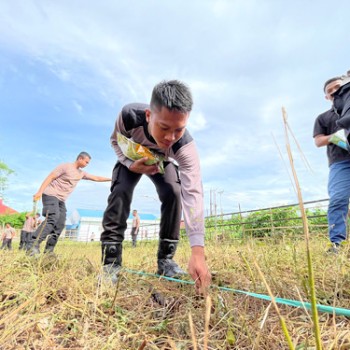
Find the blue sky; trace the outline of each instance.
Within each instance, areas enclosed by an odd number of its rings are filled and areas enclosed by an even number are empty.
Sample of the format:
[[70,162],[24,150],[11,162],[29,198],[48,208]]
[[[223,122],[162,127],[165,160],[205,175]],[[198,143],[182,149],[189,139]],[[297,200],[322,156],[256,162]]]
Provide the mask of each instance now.
[[[92,155],[92,161],[85,171],[98,175],[109,176],[116,161],[109,139],[118,113],[124,104],[132,102],[148,102],[154,85],[164,79],[181,79],[191,87],[195,103],[188,128],[196,140],[200,155],[207,214],[209,210],[210,192],[216,190],[218,211],[229,212],[272,206],[298,202],[290,178],[281,107],[286,107],[289,124],[311,168],[306,167],[296,146],[291,145],[304,201],[328,198],[326,189],[328,170],[325,148],[316,149],[312,137],[313,124],[317,115],[331,107],[322,94],[323,81],[350,70],[349,19],[350,2],[341,0],[334,3],[327,1],[214,1],[107,0],[100,2],[75,1],[5,0],[0,2],[0,159],[16,172],[10,179],[4,202],[20,212],[32,208],[32,196],[50,171],[60,163],[74,161],[77,154],[84,149]],[[77,208],[105,209],[109,190],[109,184],[81,181],[67,202],[69,213]],[[132,206],[142,212],[159,214],[159,207],[153,186],[146,177],[139,183]]]

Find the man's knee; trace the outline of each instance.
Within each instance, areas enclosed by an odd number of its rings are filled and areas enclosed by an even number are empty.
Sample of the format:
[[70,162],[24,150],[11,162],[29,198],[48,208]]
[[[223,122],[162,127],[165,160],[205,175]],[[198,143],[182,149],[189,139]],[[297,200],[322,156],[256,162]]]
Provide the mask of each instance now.
[[331,196],[329,202],[329,207],[344,207],[349,205],[349,197],[348,195],[344,195],[344,193],[338,193]]
[[179,186],[170,186],[170,185],[163,188],[160,195],[160,199],[163,203],[164,201],[168,202],[177,202],[181,200],[181,187]]

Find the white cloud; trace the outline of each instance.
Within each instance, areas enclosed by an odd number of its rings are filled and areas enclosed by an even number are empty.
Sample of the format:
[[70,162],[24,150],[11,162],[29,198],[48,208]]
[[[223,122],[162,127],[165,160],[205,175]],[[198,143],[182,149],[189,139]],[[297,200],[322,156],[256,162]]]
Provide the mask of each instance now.
[[[13,135],[25,142],[27,151],[33,148],[28,169],[20,168],[19,182],[26,182],[33,190],[56,163],[70,160],[80,148],[87,148],[93,155],[92,172],[110,172],[116,158],[108,142],[116,116],[123,104],[131,102],[148,102],[154,84],[163,79],[177,78],[187,82],[193,91],[194,107],[188,126],[195,138],[200,152],[205,187],[223,188],[222,199],[227,207],[238,201],[245,207],[258,207],[270,201],[281,202],[295,197],[278,150],[271,136],[273,134],[280,149],[285,153],[285,143],[281,107],[285,106],[289,115],[289,122],[304,152],[310,160],[316,175],[310,175],[299,166],[298,171],[306,197],[325,195],[328,169],[324,149],[316,149],[311,138],[315,116],[330,106],[323,100],[322,85],[324,80],[349,68],[346,42],[348,2],[341,0],[337,7],[324,0],[316,6],[298,0],[289,4],[276,1],[265,2],[249,1],[180,1],[175,3],[154,1],[105,1],[101,3],[64,1],[55,2],[14,0],[0,2],[0,31],[1,95],[13,100],[3,108],[10,121],[3,126],[5,135],[0,141],[0,147],[4,156],[18,165],[28,160],[28,155],[12,141]],[[88,191],[92,191],[96,200],[92,205],[104,203],[106,194],[102,189],[90,188],[85,195],[83,185],[70,203],[89,203]],[[138,197],[155,194],[148,190],[152,186],[140,184],[141,192],[134,196],[138,206],[153,207]],[[15,120],[31,120],[36,129],[25,130],[29,137],[25,139]],[[25,191],[18,183],[10,195]],[[337,47],[337,56],[331,48]],[[22,197],[23,203],[31,199]]]
[[200,131],[206,129],[207,125],[207,121],[203,113],[199,112],[192,112],[188,123],[188,127],[194,135],[196,131]]
[[74,108],[78,111],[79,114],[82,114],[83,110],[83,109],[82,105],[77,102],[78,101],[73,101]]
[[288,106],[291,107],[292,103],[292,98],[289,96],[274,96],[274,97],[269,99],[269,100],[263,102],[262,106],[260,107],[259,116],[262,121],[267,124],[272,124],[270,123],[276,121],[276,116],[280,116],[280,117],[282,121],[282,107]]

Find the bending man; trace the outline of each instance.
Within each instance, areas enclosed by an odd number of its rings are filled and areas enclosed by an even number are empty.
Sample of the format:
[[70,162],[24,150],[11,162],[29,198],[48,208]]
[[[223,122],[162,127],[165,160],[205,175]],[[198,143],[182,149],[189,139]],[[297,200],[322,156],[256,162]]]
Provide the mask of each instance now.
[[[138,103],[126,105],[118,116],[111,139],[112,145],[118,157],[118,161],[113,171],[111,191],[103,219],[103,226],[104,230],[101,235],[104,272],[113,282],[117,282],[117,278],[122,262],[122,246],[134,190],[142,175],[148,176],[155,186],[161,203],[161,217],[157,258],[158,273],[169,277],[173,277],[184,273],[173,259],[179,241],[180,223],[183,208],[186,229],[190,242],[192,252],[188,266],[189,272],[194,280],[197,291],[201,292],[210,285],[211,276],[205,260],[204,249],[204,220],[203,197],[199,158],[194,141],[186,128],[193,102],[191,93],[188,87],[181,82],[174,80],[161,82],[154,87],[151,99],[150,105]],[[146,165],[147,157],[136,161],[126,158],[118,144],[117,132],[121,134],[135,142],[147,147],[153,151],[165,156],[164,169],[164,174],[160,173],[158,164]],[[178,168],[171,160],[177,161]]]

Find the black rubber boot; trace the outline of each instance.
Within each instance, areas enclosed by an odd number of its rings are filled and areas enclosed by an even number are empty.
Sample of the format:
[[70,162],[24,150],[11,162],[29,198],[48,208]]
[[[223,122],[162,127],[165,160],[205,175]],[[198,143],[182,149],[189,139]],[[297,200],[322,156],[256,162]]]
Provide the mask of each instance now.
[[178,245],[178,240],[160,239],[159,244],[157,257],[158,269],[157,273],[160,275],[163,275],[167,277],[180,277],[186,274],[177,264],[173,259]]
[[44,253],[53,253],[54,249],[54,246],[46,245],[44,251]]
[[114,284],[116,284],[118,279],[118,275],[121,269],[122,263],[122,243],[116,243],[102,242],[102,253],[103,273],[103,277],[107,280],[111,281]]

